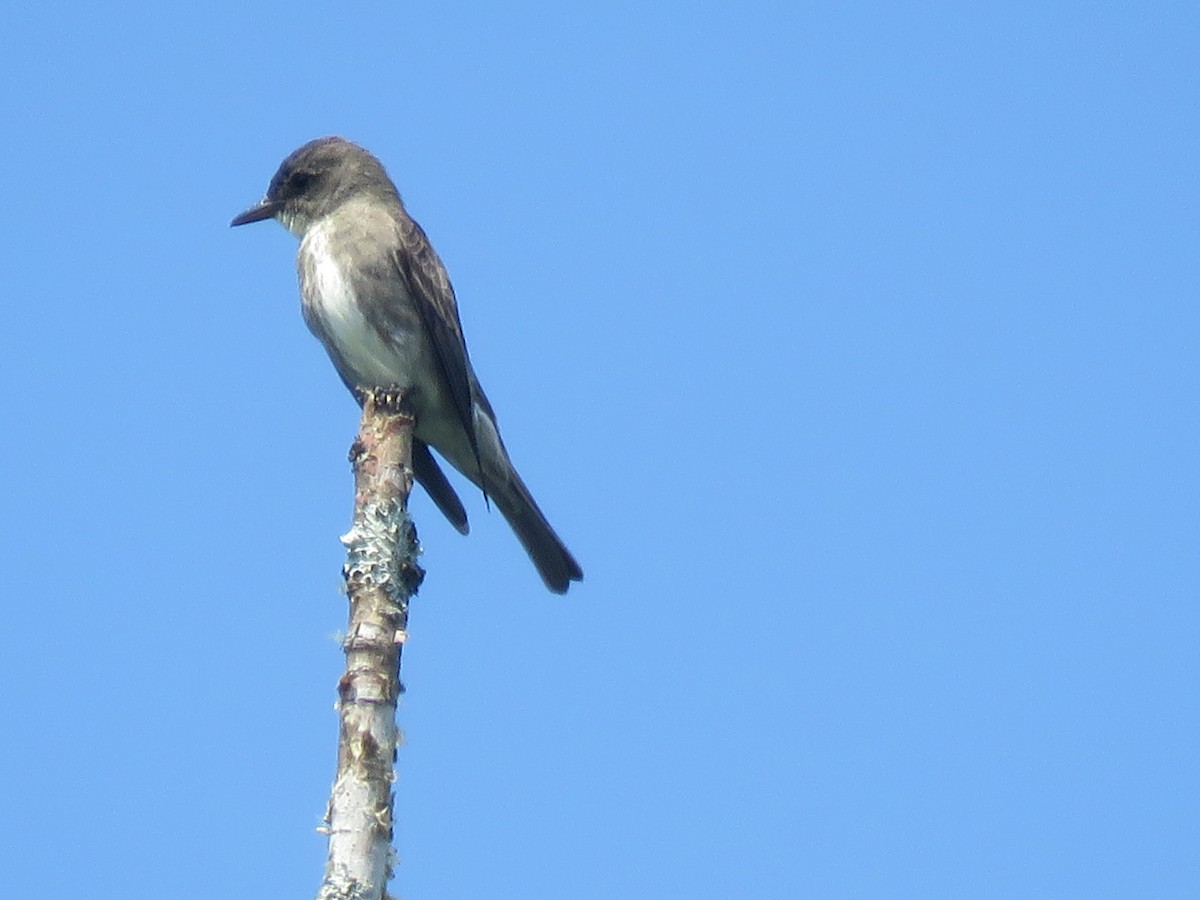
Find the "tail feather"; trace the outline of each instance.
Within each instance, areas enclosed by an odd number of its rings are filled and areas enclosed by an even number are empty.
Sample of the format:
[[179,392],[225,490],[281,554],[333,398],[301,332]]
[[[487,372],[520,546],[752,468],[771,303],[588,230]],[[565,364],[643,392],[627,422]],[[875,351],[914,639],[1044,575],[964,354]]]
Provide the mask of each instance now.
[[489,483],[492,498],[525,549],[547,587],[554,593],[565,594],[571,581],[582,581],[583,574],[580,566],[555,532],[516,472],[510,468],[509,477],[501,484]]
[[466,513],[460,499],[426,444],[419,440],[414,440],[412,447],[412,460],[414,476],[417,481],[426,491],[439,509],[459,532],[465,535],[470,531]]

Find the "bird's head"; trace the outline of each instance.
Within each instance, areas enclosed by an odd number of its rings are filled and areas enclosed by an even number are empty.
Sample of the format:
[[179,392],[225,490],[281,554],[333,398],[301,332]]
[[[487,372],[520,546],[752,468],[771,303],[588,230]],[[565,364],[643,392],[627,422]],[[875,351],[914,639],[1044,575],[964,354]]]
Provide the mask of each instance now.
[[398,198],[395,188],[379,160],[363,148],[340,137],[324,137],[309,142],[296,150],[284,160],[271,180],[266,194],[260,202],[242,212],[230,222],[233,227],[273,218],[278,219],[289,231],[301,238],[314,222],[329,214],[360,192],[369,190]]

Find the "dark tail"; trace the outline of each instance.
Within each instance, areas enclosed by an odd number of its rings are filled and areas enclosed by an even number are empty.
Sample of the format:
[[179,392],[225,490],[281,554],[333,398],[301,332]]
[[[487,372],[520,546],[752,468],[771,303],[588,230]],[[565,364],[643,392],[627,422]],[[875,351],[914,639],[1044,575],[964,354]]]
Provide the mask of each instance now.
[[510,477],[502,484],[489,483],[491,496],[497,507],[508,522],[531,559],[547,587],[554,593],[565,594],[571,581],[581,581],[584,576],[579,565],[552,528],[517,473],[510,468]]
[[414,476],[430,496],[438,508],[461,534],[467,534],[469,530],[466,512],[457,494],[448,481],[426,444],[414,439],[412,447],[412,457]]

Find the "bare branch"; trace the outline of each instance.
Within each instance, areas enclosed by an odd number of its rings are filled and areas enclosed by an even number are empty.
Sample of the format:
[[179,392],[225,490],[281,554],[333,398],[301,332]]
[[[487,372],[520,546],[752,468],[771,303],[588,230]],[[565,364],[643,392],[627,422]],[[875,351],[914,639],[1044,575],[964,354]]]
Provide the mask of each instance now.
[[394,765],[399,735],[395,717],[398,698],[403,689],[399,678],[401,650],[406,634],[409,598],[415,593],[424,575],[416,560],[418,549],[415,528],[407,512],[407,500],[412,484],[411,456],[413,419],[396,391],[376,391],[365,398],[360,432],[350,452],[355,478],[354,526],[341,540],[348,550],[343,572],[349,593],[349,625],[344,644],[347,668],[338,685],[340,725],[337,771],[323,828],[330,840],[325,877],[316,900],[387,900],[386,886],[393,869],[393,802]]

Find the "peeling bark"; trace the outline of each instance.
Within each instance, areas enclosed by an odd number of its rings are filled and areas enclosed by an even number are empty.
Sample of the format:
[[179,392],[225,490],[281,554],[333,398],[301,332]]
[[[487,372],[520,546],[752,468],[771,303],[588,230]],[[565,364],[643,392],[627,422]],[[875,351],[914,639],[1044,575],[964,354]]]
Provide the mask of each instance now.
[[411,455],[413,420],[396,391],[379,391],[366,395],[359,435],[350,452],[355,481],[355,504],[352,530],[341,539],[348,552],[343,572],[349,600],[349,625],[343,645],[347,667],[338,685],[339,739],[337,771],[322,830],[329,836],[328,858],[324,880],[316,900],[387,900],[386,886],[394,871],[393,818],[396,749],[400,738],[396,722],[396,702],[403,689],[399,678],[401,651],[406,635],[409,598],[417,591],[424,573],[415,560],[419,551],[414,525],[406,510],[412,483]]

